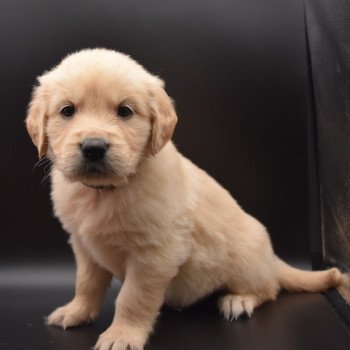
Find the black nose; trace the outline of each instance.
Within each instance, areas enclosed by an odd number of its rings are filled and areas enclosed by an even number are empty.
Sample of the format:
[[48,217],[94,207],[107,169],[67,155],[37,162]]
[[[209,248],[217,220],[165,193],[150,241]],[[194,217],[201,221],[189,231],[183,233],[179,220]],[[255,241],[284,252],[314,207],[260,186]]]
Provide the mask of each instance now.
[[107,150],[108,145],[103,139],[95,138],[90,138],[85,140],[84,140],[81,145],[81,150],[83,154],[84,158],[93,161],[101,160],[104,157]]

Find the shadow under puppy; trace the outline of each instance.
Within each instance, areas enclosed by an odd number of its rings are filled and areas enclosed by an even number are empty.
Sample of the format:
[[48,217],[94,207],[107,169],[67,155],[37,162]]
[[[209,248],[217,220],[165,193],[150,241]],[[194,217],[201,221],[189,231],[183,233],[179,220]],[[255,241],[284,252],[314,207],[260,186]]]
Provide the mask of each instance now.
[[280,290],[320,292],[343,283],[346,278],[335,268],[326,271],[312,272],[302,271],[289,266],[274,255],[267,231],[261,223],[243,211],[230,194],[206,173],[180,154],[170,140],[177,121],[177,117],[171,100],[165,92],[163,82],[129,57],[121,53],[104,49],[87,49],[68,56],[57,66],[37,79],[40,83],[34,90],[26,121],[28,131],[39,152],[39,157],[47,156],[52,162],[52,198],[55,214],[69,234],[77,265],[75,296],[71,302],[53,312],[48,318],[48,324],[65,328],[87,322],[96,316],[112,275],[124,282],[116,301],[115,316],[111,325],[98,339],[95,349],[143,350],[163,302],[178,307],[185,307],[218,289],[227,293],[219,299],[219,307],[226,319],[234,319],[245,313],[251,316],[254,308],[266,301],[275,299]]

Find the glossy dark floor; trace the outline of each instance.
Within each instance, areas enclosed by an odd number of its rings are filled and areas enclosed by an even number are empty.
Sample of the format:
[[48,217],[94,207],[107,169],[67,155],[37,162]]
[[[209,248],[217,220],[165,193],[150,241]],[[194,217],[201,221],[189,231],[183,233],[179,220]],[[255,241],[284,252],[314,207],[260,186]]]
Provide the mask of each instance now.
[[[276,302],[269,303],[258,308],[251,319],[245,319],[235,322],[225,322],[216,308],[216,298],[211,298],[182,311],[164,308],[146,350],[213,350],[217,349],[228,350],[253,350],[258,349],[277,350],[350,349],[350,336],[341,319],[322,294],[296,294],[282,293]],[[8,269],[0,270],[0,348],[12,350],[32,350],[68,349],[79,350],[91,348],[96,341],[98,336],[111,322],[113,315],[114,296],[118,293],[119,286],[116,282],[109,290],[100,315],[93,324],[64,331],[60,329],[44,325],[44,315],[48,315],[54,308],[69,301],[73,294],[74,282],[74,270],[67,269],[48,268],[44,270],[26,268],[21,270]]]

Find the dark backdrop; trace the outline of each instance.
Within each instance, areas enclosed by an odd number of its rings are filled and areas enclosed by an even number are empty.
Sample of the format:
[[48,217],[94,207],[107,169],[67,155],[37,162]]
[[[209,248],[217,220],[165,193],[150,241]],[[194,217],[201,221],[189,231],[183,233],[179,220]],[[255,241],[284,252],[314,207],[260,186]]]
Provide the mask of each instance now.
[[320,187],[320,213],[322,218],[320,228],[320,245],[323,253],[323,257],[328,263],[340,265],[344,270],[350,270],[350,222],[349,218],[350,206],[350,185],[349,181],[350,165],[350,127],[349,123],[350,111],[350,53],[349,49],[350,41],[350,8],[349,1],[343,0],[307,0],[306,5],[307,23],[315,102],[317,141]]
[[230,191],[244,208],[259,219],[269,228],[276,251],[284,257],[306,257],[309,251],[308,212],[306,66],[303,9],[302,0],[235,0],[119,1],[63,0],[52,2],[41,0],[24,1],[14,0],[1,0],[0,5],[0,57],[1,139],[1,228],[0,257],[7,263],[27,261],[35,264],[47,259],[53,262],[64,260],[71,256],[66,239],[57,221],[52,217],[49,196],[49,183],[41,184],[44,173],[43,168],[32,169],[38,156],[25,130],[23,122],[32,87],[37,76],[57,63],[68,53],[81,48],[98,46],[112,48],[126,52],[139,61],[148,69],[166,80],[168,93],[175,99],[179,118],[175,141],[180,151],[209,172]]

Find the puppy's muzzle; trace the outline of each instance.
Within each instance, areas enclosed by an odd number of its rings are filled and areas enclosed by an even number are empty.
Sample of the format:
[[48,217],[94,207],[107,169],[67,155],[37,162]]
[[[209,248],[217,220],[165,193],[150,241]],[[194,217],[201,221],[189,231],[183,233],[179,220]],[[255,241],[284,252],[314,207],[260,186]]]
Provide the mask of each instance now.
[[109,145],[104,138],[86,138],[79,144],[80,148],[80,158],[72,170],[72,176],[79,176],[85,178],[103,178],[116,175],[116,171],[111,163],[111,160],[109,154]]
[[103,160],[106,154],[108,148],[108,144],[103,139],[97,138],[88,138],[81,143],[81,151],[85,160],[94,162]]

